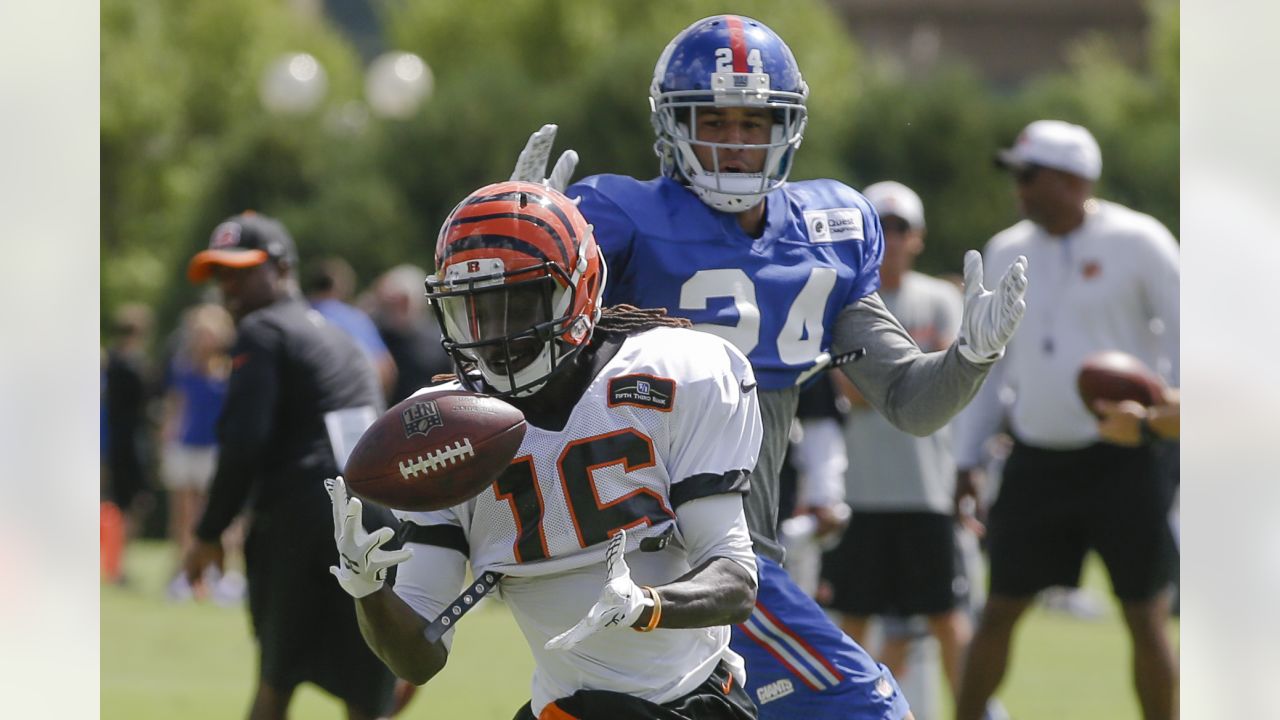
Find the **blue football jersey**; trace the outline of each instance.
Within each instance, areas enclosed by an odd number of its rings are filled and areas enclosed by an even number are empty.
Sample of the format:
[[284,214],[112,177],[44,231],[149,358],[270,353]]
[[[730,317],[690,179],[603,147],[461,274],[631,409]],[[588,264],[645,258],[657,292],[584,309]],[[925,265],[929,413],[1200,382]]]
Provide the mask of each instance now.
[[569,186],[567,195],[580,199],[579,209],[594,228],[595,237],[606,258],[608,274],[604,303],[666,308],[670,314],[689,318],[698,329],[715,333],[738,347],[751,360],[761,389],[780,389],[796,383],[829,351],[834,321],[840,310],[878,289],[883,240],[878,216],[863,195],[832,179],[790,182],[768,195],[763,236],[753,239],[739,227],[736,216],[711,209],[679,183],[665,177],[644,181],[621,175],[595,175]]

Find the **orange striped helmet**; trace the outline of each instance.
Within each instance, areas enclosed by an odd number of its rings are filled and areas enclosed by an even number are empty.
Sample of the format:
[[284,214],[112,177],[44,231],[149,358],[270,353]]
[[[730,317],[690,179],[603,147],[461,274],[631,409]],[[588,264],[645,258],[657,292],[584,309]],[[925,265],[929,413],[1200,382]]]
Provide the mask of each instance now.
[[[570,198],[539,183],[503,182],[477,189],[454,208],[439,232],[436,249],[436,273],[427,279],[427,296],[440,320],[446,350],[450,353],[462,382],[470,388],[506,396],[526,396],[539,390],[554,372],[589,343],[601,310],[600,305],[606,270],[591,228]],[[477,371],[486,387],[480,387]]]

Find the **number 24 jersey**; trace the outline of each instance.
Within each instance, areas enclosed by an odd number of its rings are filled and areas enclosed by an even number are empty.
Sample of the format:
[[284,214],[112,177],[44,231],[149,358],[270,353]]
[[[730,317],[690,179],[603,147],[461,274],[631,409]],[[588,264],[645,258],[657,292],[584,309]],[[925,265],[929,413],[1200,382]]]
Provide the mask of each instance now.
[[766,196],[765,228],[760,238],[751,238],[739,227],[736,215],[712,210],[681,184],[666,177],[645,181],[618,175],[595,175],[567,188],[590,224],[607,262],[606,304],[626,303],[642,307],[660,307],[694,322],[696,328],[726,338],[750,358],[762,389],[775,390],[793,385],[829,351],[835,317],[844,308],[878,289],[883,242],[878,216],[863,195],[832,179],[791,182]]

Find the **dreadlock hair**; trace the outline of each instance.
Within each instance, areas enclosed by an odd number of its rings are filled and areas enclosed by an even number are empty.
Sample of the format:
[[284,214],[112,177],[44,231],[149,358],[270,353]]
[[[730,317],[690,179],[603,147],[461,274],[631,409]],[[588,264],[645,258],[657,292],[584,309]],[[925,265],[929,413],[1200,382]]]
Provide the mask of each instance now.
[[668,316],[666,308],[639,308],[624,303],[604,308],[595,328],[600,332],[623,335],[631,335],[659,327],[689,328],[693,325],[687,318]]

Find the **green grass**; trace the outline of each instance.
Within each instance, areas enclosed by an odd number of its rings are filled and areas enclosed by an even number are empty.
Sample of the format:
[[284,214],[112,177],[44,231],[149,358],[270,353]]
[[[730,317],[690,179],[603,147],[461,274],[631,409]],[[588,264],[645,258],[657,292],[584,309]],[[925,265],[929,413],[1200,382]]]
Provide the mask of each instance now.
[[[125,569],[131,581],[127,589],[103,585],[101,595],[101,717],[105,720],[224,720],[246,716],[256,673],[256,656],[247,611],[242,607],[219,607],[210,603],[172,603],[164,595],[172,557],[167,544],[141,541],[130,546]],[[422,720],[447,717],[510,718],[529,697],[529,681],[533,666],[529,651],[508,611],[500,603],[486,602],[466,617],[456,632],[455,646],[447,667],[429,684],[421,688],[402,718]],[[290,717],[321,720],[346,718],[340,703],[313,686],[303,685],[294,698]]]
[[[105,720],[223,720],[245,716],[256,671],[256,657],[245,609],[196,603],[171,603],[165,599],[164,588],[172,559],[168,545],[142,541],[131,546],[126,566],[132,584],[126,588],[103,586],[101,594],[101,717]],[[1127,638],[1115,608],[1101,621],[1083,621],[1037,609],[1020,625],[1011,669],[1000,695],[1015,718],[1052,718],[1056,720],[1137,718],[1139,713],[1129,683]],[[460,624],[448,667],[419,693],[402,718],[417,719],[455,717],[506,720],[527,700],[532,661],[525,643],[504,605],[487,601]],[[311,686],[303,686],[295,697],[291,716],[311,720],[337,720],[346,716],[338,702]],[[1086,570],[1086,586],[1109,593],[1106,576],[1094,560]]]
[[[1046,718],[1057,720],[1119,720],[1142,717],[1131,683],[1131,653],[1128,636],[1103,565],[1097,555],[1089,555],[1082,584],[1106,600],[1106,615],[1099,620],[1084,620],[1034,606],[1017,628],[1008,671],[998,695],[1015,720]],[[1176,656],[1180,634],[1179,622],[1174,619],[1169,629]]]

